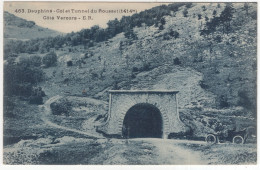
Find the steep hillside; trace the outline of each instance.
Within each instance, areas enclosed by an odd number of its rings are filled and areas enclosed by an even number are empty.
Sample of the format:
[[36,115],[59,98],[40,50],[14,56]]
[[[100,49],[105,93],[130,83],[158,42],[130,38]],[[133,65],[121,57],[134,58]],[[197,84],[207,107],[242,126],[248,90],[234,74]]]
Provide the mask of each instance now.
[[5,41],[8,40],[24,40],[22,41],[33,39],[46,37],[50,36],[54,36],[61,35],[62,33],[52,30],[38,26],[32,21],[28,21],[24,19],[18,17],[12,14],[5,11],[4,14],[4,37]]

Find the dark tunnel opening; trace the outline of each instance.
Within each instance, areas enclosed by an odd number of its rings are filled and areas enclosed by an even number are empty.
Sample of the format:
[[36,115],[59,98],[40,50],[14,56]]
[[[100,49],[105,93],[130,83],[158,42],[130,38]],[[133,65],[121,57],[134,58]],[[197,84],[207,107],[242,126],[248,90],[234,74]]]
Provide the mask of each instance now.
[[137,104],[130,108],[127,112],[123,122],[123,130],[122,128],[123,137],[128,138],[149,138],[147,137],[156,138],[161,138],[162,136],[162,119],[161,114],[158,108],[150,104],[142,103],[141,104]]

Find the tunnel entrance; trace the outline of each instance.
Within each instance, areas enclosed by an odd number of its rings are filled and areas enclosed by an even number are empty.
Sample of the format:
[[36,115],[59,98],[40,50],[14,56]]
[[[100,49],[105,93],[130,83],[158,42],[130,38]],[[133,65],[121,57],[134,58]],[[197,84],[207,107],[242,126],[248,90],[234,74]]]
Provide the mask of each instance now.
[[162,136],[162,119],[161,114],[158,108],[153,105],[144,103],[140,103],[142,104],[137,104],[130,108],[127,112],[123,122],[123,127],[122,131],[123,137],[128,138],[144,138],[148,137],[157,138],[161,138]]

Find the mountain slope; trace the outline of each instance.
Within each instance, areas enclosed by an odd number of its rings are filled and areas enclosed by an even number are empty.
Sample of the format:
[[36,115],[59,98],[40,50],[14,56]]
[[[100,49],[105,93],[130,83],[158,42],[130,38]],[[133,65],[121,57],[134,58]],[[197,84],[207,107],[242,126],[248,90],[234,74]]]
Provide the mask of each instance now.
[[45,37],[61,35],[63,33],[46,28],[41,27],[36,25],[35,24],[33,21],[28,21],[24,19],[18,17],[12,14],[5,11],[4,14],[4,36],[5,40],[9,39],[16,40],[27,40],[39,38],[45,38]]

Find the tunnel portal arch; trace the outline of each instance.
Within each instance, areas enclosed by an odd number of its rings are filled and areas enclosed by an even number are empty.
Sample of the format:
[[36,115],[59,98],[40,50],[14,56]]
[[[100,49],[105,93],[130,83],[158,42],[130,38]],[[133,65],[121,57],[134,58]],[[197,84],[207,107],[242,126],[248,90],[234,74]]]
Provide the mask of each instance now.
[[161,138],[163,130],[162,129],[162,125],[163,123],[161,113],[159,109],[155,106],[151,104],[145,103],[138,103],[130,108],[127,112],[124,118],[122,132],[122,136],[125,138],[129,138],[148,137]]
[[109,90],[109,109],[106,122],[97,129],[101,131],[107,135],[123,137],[126,135],[123,132],[124,120],[128,112],[132,107],[137,106],[147,106],[158,109],[160,113],[161,117],[161,138],[167,138],[170,133],[175,133],[184,132],[186,128],[179,118],[178,108],[178,104],[177,95],[178,91],[160,90]]

